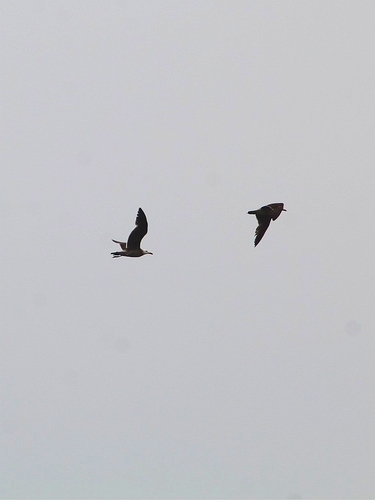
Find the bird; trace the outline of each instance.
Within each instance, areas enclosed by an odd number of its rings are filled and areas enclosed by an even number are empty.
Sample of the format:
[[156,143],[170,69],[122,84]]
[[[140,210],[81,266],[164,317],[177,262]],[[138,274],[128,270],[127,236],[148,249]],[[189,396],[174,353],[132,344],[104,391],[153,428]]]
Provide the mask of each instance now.
[[136,227],[129,235],[127,243],[118,241],[116,240],[112,240],[113,242],[118,243],[121,247],[122,251],[116,252],[111,253],[114,259],[122,256],[133,257],[140,257],[144,255],[149,254],[153,255],[153,253],[146,250],[141,249],[140,246],[141,241],[147,233],[148,229],[148,224],[146,216],[142,208],[139,208],[137,214],[135,222]]
[[252,214],[256,215],[258,222],[258,227],[256,228],[255,235],[254,247],[256,247],[263,237],[271,221],[271,219],[275,220],[278,218],[282,211],[286,211],[283,203],[273,203],[262,207],[260,209],[252,211],[248,211],[248,214]]

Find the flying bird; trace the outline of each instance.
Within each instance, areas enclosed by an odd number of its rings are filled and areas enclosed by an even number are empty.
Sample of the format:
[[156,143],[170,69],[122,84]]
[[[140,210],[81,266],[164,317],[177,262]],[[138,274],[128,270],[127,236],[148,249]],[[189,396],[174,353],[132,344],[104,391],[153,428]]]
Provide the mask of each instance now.
[[248,212],[248,214],[252,214],[256,215],[259,224],[255,232],[255,237],[254,246],[256,247],[263,237],[266,231],[270,224],[271,220],[275,220],[278,218],[282,211],[286,211],[283,203],[274,203],[261,207],[260,209]]
[[151,254],[153,253],[148,251],[140,248],[140,244],[142,239],[147,234],[148,228],[148,223],[145,214],[141,208],[139,208],[136,219],[135,223],[136,227],[129,235],[127,243],[118,241],[116,240],[112,240],[113,242],[118,243],[121,247],[123,251],[116,252],[112,252],[111,255],[115,258],[123,256],[134,257],[138,257],[142,256],[146,254]]

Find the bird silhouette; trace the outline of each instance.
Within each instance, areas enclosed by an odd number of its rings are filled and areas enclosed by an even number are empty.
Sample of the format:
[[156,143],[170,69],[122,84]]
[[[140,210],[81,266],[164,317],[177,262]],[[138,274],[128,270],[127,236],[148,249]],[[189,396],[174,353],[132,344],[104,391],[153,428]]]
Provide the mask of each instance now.
[[140,244],[143,237],[147,234],[148,228],[148,224],[147,219],[145,214],[141,208],[139,208],[136,219],[135,223],[136,227],[129,235],[127,243],[118,241],[116,240],[112,240],[113,242],[118,243],[121,247],[123,251],[115,252],[110,253],[114,259],[122,256],[134,257],[138,257],[142,256],[146,254],[151,254],[153,253],[148,251],[140,248]]
[[263,237],[270,224],[271,220],[275,220],[278,218],[282,211],[286,211],[283,203],[274,203],[261,207],[260,209],[248,212],[248,214],[252,214],[256,215],[258,222],[258,227],[256,228],[254,246],[256,247]]

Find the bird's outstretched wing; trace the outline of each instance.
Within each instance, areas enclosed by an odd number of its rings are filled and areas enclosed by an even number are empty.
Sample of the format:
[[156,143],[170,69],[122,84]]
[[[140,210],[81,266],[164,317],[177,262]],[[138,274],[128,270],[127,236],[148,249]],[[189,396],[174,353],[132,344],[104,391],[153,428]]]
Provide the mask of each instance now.
[[259,224],[255,232],[255,237],[254,246],[256,247],[263,237],[268,228],[270,224],[271,218],[271,216],[267,214],[266,215],[262,214],[256,214],[257,219]]
[[127,245],[127,249],[130,250],[135,249],[139,249],[141,241],[147,233],[148,229],[148,225],[145,213],[143,211],[141,208],[139,208],[136,219],[135,223],[136,227],[130,234],[128,238]]
[[119,244],[124,252],[126,249],[126,242],[122,242],[112,239],[112,241]]

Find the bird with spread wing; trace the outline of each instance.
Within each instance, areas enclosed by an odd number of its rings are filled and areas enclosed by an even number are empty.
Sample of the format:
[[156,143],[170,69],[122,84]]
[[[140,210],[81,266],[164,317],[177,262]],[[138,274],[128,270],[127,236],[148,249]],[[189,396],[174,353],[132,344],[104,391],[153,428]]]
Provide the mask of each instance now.
[[248,212],[248,214],[256,215],[258,222],[258,227],[256,228],[254,246],[257,246],[263,237],[268,228],[270,224],[271,220],[275,220],[278,218],[282,211],[286,211],[283,203],[274,203],[261,207],[260,209]]
[[139,208],[136,219],[135,223],[136,227],[130,234],[128,238],[127,242],[121,242],[116,240],[112,240],[113,242],[118,243],[121,247],[122,251],[112,252],[111,255],[115,258],[123,256],[134,257],[139,257],[147,254],[151,254],[153,253],[148,251],[140,248],[141,241],[147,233],[148,229],[148,224],[146,216],[143,210]]

